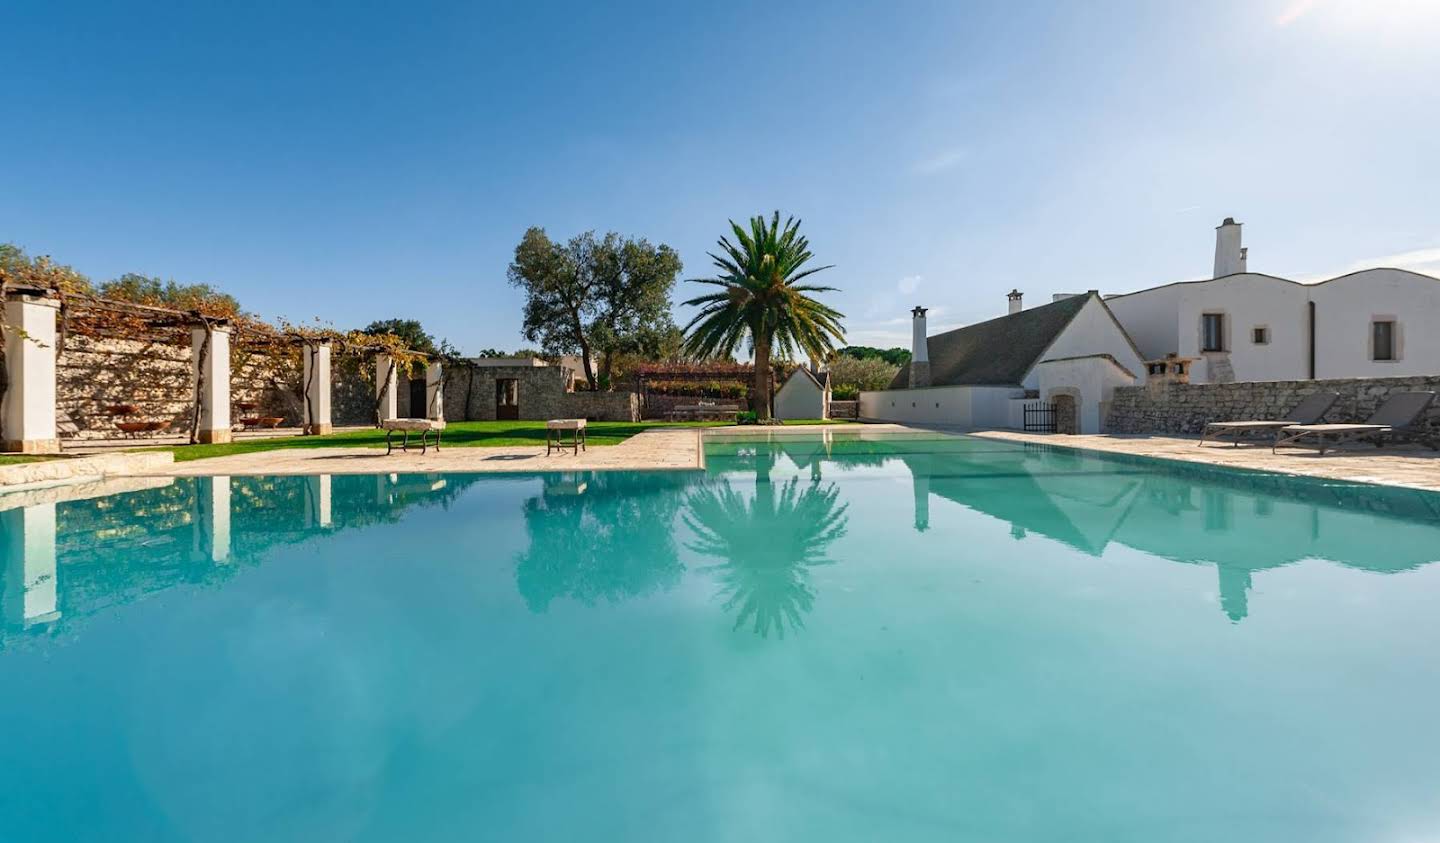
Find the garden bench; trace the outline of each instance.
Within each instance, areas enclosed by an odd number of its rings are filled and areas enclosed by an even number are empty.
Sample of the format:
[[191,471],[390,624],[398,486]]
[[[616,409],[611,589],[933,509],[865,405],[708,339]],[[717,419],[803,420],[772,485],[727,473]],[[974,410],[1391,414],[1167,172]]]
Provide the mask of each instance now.
[[382,422],[381,427],[386,431],[387,455],[391,454],[393,450],[392,436],[394,432],[403,432],[402,451],[408,452],[408,437],[411,432],[421,432],[422,455],[428,451],[428,436],[432,431],[435,435],[436,451],[440,451],[441,435],[447,424],[442,420],[416,419],[390,419]]
[[[546,422],[547,448],[546,453],[547,457],[553,450],[562,451],[567,447],[572,448],[576,456],[582,450],[586,450],[586,432],[587,420],[583,418],[574,419],[551,419]],[[563,442],[563,435],[564,431],[570,431],[572,441],[568,445]]]

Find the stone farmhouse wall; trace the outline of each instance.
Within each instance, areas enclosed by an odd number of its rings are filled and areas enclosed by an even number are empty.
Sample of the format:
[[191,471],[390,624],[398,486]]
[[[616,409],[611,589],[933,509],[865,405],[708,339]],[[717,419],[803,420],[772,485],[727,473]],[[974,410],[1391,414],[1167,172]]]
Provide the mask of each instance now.
[[[1159,384],[1115,389],[1105,430],[1111,433],[1199,433],[1208,421],[1280,418],[1308,394],[1321,390],[1335,391],[1341,396],[1327,416],[1326,421],[1364,421],[1391,392],[1410,391],[1440,391],[1440,375],[1389,378],[1245,382],[1215,384]],[[1431,419],[1440,423],[1440,407],[1431,410]]]
[[[639,397],[631,392],[567,392],[564,368],[551,366],[484,367],[455,364],[444,368],[443,394],[445,419],[452,421],[467,420],[488,421],[496,419],[496,384],[498,379],[514,379],[518,381],[519,419],[524,420],[540,420],[552,418],[586,418],[593,421],[640,421]],[[401,416],[411,416],[409,378],[402,375],[399,382],[398,411]],[[415,378],[423,378],[423,373],[417,372]]]
[[[123,421],[164,421],[165,428],[148,434],[136,434],[135,438],[172,436],[190,431],[195,398],[191,382],[192,350],[188,342],[183,344],[70,334],[57,360],[57,418],[60,435],[65,438],[94,439],[126,437],[116,424]],[[232,421],[238,423],[241,413],[232,406],[238,402],[258,405],[247,413],[284,419],[283,427],[299,426],[302,414],[301,377],[298,356],[231,348],[231,383]],[[374,422],[373,385],[364,377],[365,360],[339,356],[332,364],[332,419],[336,425],[362,425]],[[118,405],[134,405],[136,413],[118,417],[106,409]]]
[[[82,439],[123,437],[116,424],[123,421],[163,421],[167,427],[153,435],[167,435],[189,429],[194,397],[190,388],[191,350],[188,344],[181,346],[162,342],[70,335],[58,357],[56,375],[58,434]],[[120,418],[107,412],[105,408],[122,404],[135,405],[137,413]]]

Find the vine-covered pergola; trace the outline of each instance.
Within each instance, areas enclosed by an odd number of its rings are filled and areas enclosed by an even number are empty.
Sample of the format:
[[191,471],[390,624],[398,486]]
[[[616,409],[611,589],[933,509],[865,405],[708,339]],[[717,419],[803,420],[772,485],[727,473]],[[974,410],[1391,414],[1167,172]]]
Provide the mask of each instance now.
[[361,361],[358,369],[370,384],[375,424],[397,417],[398,376],[425,367],[429,417],[443,418],[443,362],[408,348],[397,336],[339,331],[326,326],[272,325],[242,313],[174,309],[98,297],[82,289],[62,272],[46,273],[43,261],[28,277],[0,273],[4,370],[0,386],[0,431],[5,452],[52,453],[59,450],[60,393],[56,376],[63,360],[71,369],[69,379],[93,386],[91,399],[83,402],[86,413],[112,416],[115,431],[132,435],[180,429],[192,443],[229,442],[236,422],[232,417],[232,382],[237,358],[243,369],[258,357],[265,359],[274,381],[283,379],[277,373],[294,373],[304,433],[321,434],[331,431],[331,359],[339,355]]

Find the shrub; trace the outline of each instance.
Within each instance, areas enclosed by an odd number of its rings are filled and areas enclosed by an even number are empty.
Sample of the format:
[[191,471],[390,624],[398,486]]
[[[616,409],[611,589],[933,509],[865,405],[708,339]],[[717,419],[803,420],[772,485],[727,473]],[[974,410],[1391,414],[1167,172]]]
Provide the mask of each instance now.
[[654,380],[646,382],[646,389],[650,394],[665,395],[698,396],[709,398],[743,399],[749,394],[748,385],[736,381],[726,380],[689,381],[685,380]]
[[886,389],[900,368],[879,358],[859,359],[847,356],[840,356],[832,362],[829,369],[832,385],[832,397],[838,400],[855,400],[860,392]]
[[743,411],[736,414],[736,423],[740,425],[754,425],[758,424],[758,414],[754,411]]

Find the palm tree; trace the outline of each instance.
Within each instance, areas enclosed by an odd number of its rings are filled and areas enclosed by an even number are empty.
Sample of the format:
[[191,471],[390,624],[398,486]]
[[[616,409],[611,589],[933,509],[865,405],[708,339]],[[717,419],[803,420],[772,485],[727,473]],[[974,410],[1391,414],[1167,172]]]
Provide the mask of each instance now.
[[693,357],[733,356],[743,340],[747,341],[755,362],[754,408],[761,419],[770,418],[772,354],[786,360],[798,352],[813,359],[826,359],[843,340],[842,314],[809,296],[836,288],[797,283],[803,279],[830,266],[802,268],[812,257],[807,238],[799,234],[800,221],[789,217],[781,228],[777,210],[768,222],[760,215],[751,218],[749,232],[733,221],[729,221],[737,242],[732,244],[725,236],[719,239],[721,254],[709,253],[719,272],[718,277],[689,280],[722,289],[684,302],[701,310],[687,326],[686,352]]

